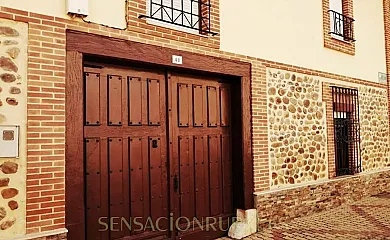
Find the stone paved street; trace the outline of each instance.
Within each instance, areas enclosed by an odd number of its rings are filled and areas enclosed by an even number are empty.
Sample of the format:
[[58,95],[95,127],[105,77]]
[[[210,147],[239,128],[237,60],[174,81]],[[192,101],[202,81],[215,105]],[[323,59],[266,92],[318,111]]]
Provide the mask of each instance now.
[[265,229],[258,233],[245,239],[246,240],[256,239],[273,240],[298,240],[302,239],[321,240],[351,240],[358,239],[375,240],[390,239],[390,194],[383,194],[381,195],[373,196],[351,204],[343,206],[306,217],[299,218],[293,221],[275,226],[269,229]]

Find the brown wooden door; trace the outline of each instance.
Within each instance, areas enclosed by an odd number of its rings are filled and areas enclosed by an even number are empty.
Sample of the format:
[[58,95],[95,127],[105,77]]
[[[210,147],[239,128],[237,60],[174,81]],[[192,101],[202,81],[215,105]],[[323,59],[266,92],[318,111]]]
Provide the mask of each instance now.
[[231,102],[231,93],[230,84],[221,82],[216,78],[175,73],[166,75],[164,69],[147,69],[98,64],[101,67],[93,67],[94,64],[86,64],[84,70],[85,105],[84,114],[85,180],[86,238],[106,240],[111,239],[211,239],[224,235],[227,229],[228,218],[233,215],[232,189]]
[[[127,68],[108,66],[100,68],[84,67],[85,105],[84,119],[86,198],[86,229],[87,239],[120,239],[126,237],[137,239],[157,237],[165,238],[169,235],[168,231],[154,231],[134,224],[134,220],[137,216],[137,222],[144,224],[151,219],[154,223],[158,218],[163,217],[159,224],[161,229],[168,229],[168,193],[166,119],[166,84],[164,70]],[[130,231],[126,223],[132,226]]]
[[[180,224],[175,226],[175,234],[180,239],[212,239],[226,234],[223,230],[228,228],[227,223],[233,212],[232,193],[231,122],[230,109],[230,85],[208,77],[174,73],[168,74],[169,94],[169,124],[171,183],[171,192],[172,210],[175,218]],[[203,222],[203,226],[199,227],[199,222]],[[199,221],[194,223],[194,217]],[[188,227],[190,221],[193,225]]]

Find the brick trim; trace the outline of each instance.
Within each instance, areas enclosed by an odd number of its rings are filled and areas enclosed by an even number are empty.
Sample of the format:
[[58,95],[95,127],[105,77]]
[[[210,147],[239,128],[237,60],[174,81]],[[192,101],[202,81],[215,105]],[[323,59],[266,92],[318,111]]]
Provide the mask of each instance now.
[[[385,42],[386,63],[387,75],[387,80],[388,100],[389,104],[390,102],[390,0],[383,0],[383,6],[384,22]],[[389,105],[389,126],[390,124],[390,103]]]
[[[322,0],[323,16],[323,25],[324,43],[324,47],[327,48],[347,54],[351,55],[355,55],[355,43],[353,42],[348,42],[340,40],[337,39],[332,37],[329,33],[331,28],[331,21],[329,11],[328,13],[329,7],[329,1],[331,0]],[[342,0],[343,12],[342,14],[347,16],[353,18],[353,0]]]

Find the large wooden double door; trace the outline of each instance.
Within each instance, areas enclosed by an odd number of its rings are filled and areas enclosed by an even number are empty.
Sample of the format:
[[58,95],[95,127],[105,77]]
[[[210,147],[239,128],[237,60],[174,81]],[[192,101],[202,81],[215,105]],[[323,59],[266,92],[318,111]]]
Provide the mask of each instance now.
[[105,65],[98,68],[86,64],[84,68],[85,108],[84,112],[86,228],[86,239],[210,239],[223,235],[233,211],[232,181],[231,110],[230,85],[216,78],[167,72],[165,69],[146,69]]

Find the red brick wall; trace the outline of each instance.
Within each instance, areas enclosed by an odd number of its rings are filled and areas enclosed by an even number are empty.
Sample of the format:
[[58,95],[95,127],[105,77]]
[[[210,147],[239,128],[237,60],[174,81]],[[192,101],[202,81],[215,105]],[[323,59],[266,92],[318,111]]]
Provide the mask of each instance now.
[[[384,21],[385,29],[384,28],[385,33],[385,43],[386,61],[387,76],[388,94],[388,102],[390,103],[390,0],[383,0]],[[389,122],[390,120],[390,104],[389,105]]]
[[[70,20],[1,7],[0,12],[0,18],[9,19],[29,23],[28,70],[28,119],[27,212],[27,233],[33,233],[61,228],[65,227],[64,181],[65,163],[64,146],[65,136],[65,53],[65,30],[70,29],[134,41],[199,53],[203,54],[252,63],[252,105],[254,180],[254,192],[269,190],[269,177],[266,94],[266,67],[272,67],[311,75],[374,86],[383,87],[383,85],[363,80],[285,64],[219,51],[219,36],[209,37],[194,35],[147,24],[144,19],[138,19],[138,14],[144,13],[146,0],[129,1],[128,10],[129,25],[127,30],[114,29],[96,24],[74,20]],[[219,17],[218,0],[212,0],[213,10],[212,31],[219,32]]]

